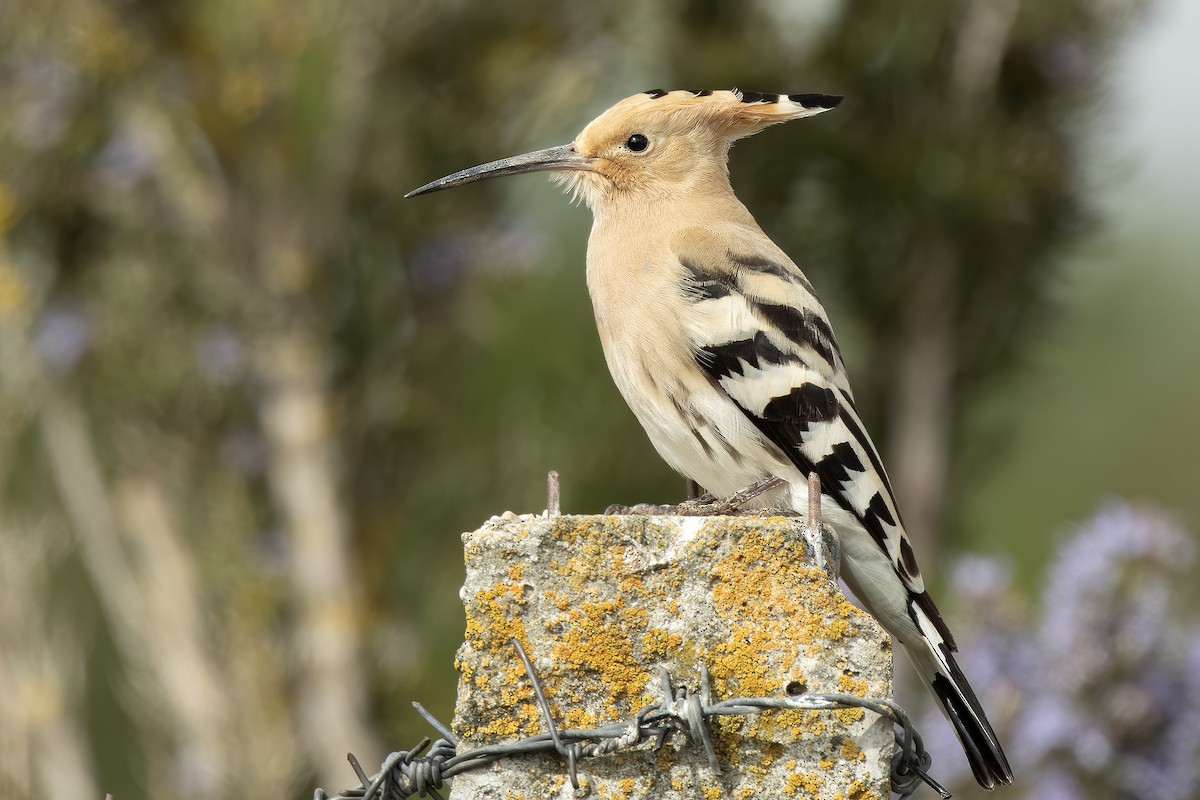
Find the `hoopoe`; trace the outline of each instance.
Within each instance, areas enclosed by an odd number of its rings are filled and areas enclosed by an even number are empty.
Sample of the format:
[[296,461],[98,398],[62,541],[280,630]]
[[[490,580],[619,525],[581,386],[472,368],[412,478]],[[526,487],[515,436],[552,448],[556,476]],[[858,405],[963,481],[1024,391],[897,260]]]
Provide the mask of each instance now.
[[647,91],[621,101],[586,126],[574,142],[466,169],[411,191],[408,197],[498,176],[546,170],[591,208],[594,218],[586,259],[587,283],[607,364],[620,391],[658,451],[670,466],[720,498],[775,476],[787,483],[753,502],[759,505],[808,509],[808,475],[820,476],[822,514],[838,534],[842,551],[842,577],[865,606],[906,649],[956,731],[978,783],[987,788],[1012,782],[1012,771],[982,707],[955,659],[956,644],[926,589],[883,464],[855,408],[842,356],[824,310],[805,274],[765,234],[731,189],[726,161],[731,143],[776,123],[811,116],[838,106],[841,97],[818,94],[767,94],[735,91]]

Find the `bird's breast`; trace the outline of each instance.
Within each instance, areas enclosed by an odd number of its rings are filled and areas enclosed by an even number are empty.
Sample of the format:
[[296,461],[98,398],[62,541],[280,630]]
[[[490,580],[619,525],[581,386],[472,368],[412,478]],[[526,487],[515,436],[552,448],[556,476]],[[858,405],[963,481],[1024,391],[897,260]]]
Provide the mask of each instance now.
[[599,335],[608,366],[618,388],[640,420],[653,416],[657,406],[688,393],[680,368],[692,358],[681,313],[682,304],[668,264],[648,253],[634,251],[623,258],[618,254],[601,251],[589,247],[588,268],[588,285]]
[[604,354],[615,384],[658,452],[670,466],[715,494],[727,496],[788,467],[736,404],[698,367],[692,347],[691,316],[694,312],[681,288],[684,273],[674,257],[665,247],[661,256],[646,250],[621,262],[602,250],[599,254],[589,247],[588,284]]

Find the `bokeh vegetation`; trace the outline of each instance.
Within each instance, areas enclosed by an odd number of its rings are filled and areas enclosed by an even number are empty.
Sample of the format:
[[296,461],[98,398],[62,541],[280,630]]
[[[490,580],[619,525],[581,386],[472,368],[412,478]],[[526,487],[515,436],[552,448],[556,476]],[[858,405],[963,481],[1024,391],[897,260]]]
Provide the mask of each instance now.
[[[459,532],[504,509],[540,510],[546,470],[562,471],[566,511],[596,511],[611,503],[679,498],[683,483],[660,463],[611,384],[599,352],[581,271],[588,217],[534,178],[403,202],[406,190],[469,164],[566,141],[597,112],[634,91],[662,85],[846,94],[836,113],[769,131],[733,150],[733,184],[766,229],[804,267],[825,298],[925,561],[963,545],[969,506],[1020,415],[995,408],[1059,317],[1065,260],[1108,223],[1086,200],[1085,141],[1105,107],[1101,89],[1112,52],[1143,10],[1133,0],[937,0],[915,7],[867,0],[565,4],[409,1],[44,0],[0,3],[0,343],[0,749],[0,796],[94,797],[292,796],[347,784],[346,750],[371,764],[424,733],[408,702],[418,698],[447,718],[454,691],[453,652],[461,638]],[[1025,515],[1021,532],[988,543],[1044,555],[1048,526]],[[1039,476],[1036,489],[1052,495],[1060,470]]]
[[[960,557],[949,571],[967,636],[960,641],[966,670],[975,678],[1019,775],[1023,796],[1054,800],[1080,800],[1091,797],[1192,799],[1200,787],[1200,624],[1182,608],[1195,558],[1195,540],[1171,515],[1154,508],[1112,504],[1072,531],[1057,548],[1036,600],[1015,589],[1012,559],[977,555]],[[962,762],[948,756],[959,746],[933,710],[923,720],[939,775],[959,798],[988,795],[976,786]]]

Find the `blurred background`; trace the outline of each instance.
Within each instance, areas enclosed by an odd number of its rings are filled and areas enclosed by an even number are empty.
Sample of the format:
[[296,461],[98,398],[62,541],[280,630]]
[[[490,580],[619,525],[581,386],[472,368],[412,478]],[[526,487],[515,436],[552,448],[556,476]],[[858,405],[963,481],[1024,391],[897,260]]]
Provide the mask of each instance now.
[[[427,733],[410,700],[450,718],[462,630],[460,533],[505,510],[541,511],[547,469],[563,472],[565,512],[596,512],[613,502],[679,500],[684,483],[659,461],[611,384],[601,357],[582,274],[589,216],[536,176],[405,201],[403,192],[467,165],[564,142],[615,100],[654,86],[846,94],[836,113],[769,130],[732,151],[733,184],[768,233],[806,270],[825,300],[921,555],[1019,775],[1010,797],[1199,797],[1200,645],[1190,571],[1200,508],[1195,452],[1200,442],[1200,228],[1199,5],[1183,0],[785,0],[564,3],[408,0],[0,0],[0,653],[0,798],[298,797],[355,784],[343,755],[353,750],[368,768]],[[934,774],[966,798],[975,794],[947,725],[930,715],[923,727],[934,749]]]

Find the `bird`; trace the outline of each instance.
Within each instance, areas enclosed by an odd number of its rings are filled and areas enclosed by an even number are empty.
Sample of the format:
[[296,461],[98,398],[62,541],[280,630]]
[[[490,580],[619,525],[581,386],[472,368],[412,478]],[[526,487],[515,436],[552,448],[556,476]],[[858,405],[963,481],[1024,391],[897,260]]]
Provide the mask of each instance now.
[[842,553],[841,577],[865,607],[907,652],[957,734],[977,782],[988,789],[1013,782],[1012,770],[981,704],[955,658],[956,642],[927,590],[885,468],[856,407],[843,358],[826,313],[809,279],[765,233],[731,188],[727,156],[733,143],[775,124],[816,115],[837,107],[843,97],[825,94],[780,94],[733,90],[652,90],[623,99],[585,126],[572,142],[475,166],[431,182],[406,194],[411,197],[495,177],[545,171],[591,209],[594,218],[586,254],[586,281],[605,358],[617,388],[666,464],[720,498],[776,477],[783,485],[751,502],[760,507],[808,508],[809,476],[819,476],[821,516],[835,529]]

